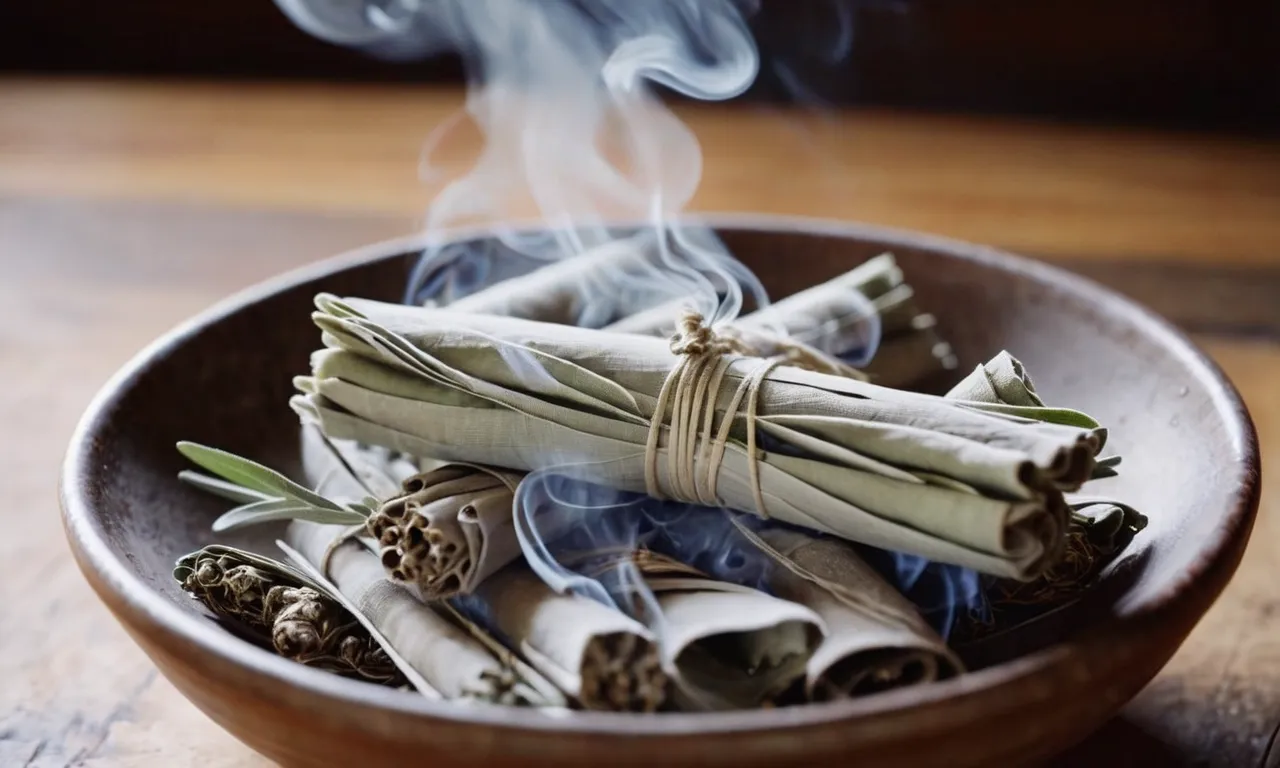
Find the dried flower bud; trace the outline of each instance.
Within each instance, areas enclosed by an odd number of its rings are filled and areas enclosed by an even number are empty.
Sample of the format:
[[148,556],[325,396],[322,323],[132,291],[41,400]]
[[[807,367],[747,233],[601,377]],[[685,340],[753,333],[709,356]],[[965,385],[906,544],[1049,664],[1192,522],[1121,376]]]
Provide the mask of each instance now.
[[272,588],[267,601],[273,611],[272,640],[275,648],[281,655],[298,660],[325,655],[325,638],[332,633],[331,622],[336,611],[332,610],[333,604],[326,605],[321,595],[310,588],[294,588],[278,586]]
[[180,559],[175,575],[184,588],[217,615],[238,620],[257,632],[279,655],[304,664],[361,680],[396,686],[405,684],[403,677],[382,648],[341,604],[302,582],[285,568],[269,569],[273,561],[226,547],[210,547]]

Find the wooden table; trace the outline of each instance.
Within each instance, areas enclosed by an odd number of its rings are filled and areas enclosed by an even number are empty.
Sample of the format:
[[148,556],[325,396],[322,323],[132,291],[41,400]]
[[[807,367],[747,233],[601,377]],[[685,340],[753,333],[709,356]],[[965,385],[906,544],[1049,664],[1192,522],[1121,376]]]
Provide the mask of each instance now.
[[[0,515],[0,765],[249,766],[264,763],[179,697],[100,606],[69,559],[58,520],[54,485],[60,457],[82,408],[108,375],[153,336],[237,288],[346,248],[413,230],[431,194],[416,179],[416,159],[423,136],[458,105],[459,94],[411,90],[228,85],[0,81],[0,371],[8,390],[0,405],[0,485],[6,501]],[[1257,420],[1268,475],[1280,453],[1280,254],[1280,144],[992,120],[863,113],[809,119],[775,109],[690,108],[685,113],[705,145],[706,171],[697,207],[853,218],[983,241],[1066,264],[1140,297],[1190,328],[1236,381]],[[1280,588],[1272,565],[1280,554],[1280,493],[1264,487],[1261,513],[1245,560],[1232,584],[1165,671],[1110,724],[1060,763],[1280,765]],[[461,168],[475,140],[464,135],[445,150],[446,167]]]

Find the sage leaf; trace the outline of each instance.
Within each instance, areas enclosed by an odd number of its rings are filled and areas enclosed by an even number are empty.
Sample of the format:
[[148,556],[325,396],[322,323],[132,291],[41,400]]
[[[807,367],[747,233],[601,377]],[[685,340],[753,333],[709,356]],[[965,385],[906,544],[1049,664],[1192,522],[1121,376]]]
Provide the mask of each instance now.
[[213,532],[221,532],[244,526],[282,520],[305,520],[325,524],[356,525],[365,522],[365,516],[355,511],[339,509],[333,510],[303,504],[291,499],[273,499],[243,505],[226,512],[213,523],[212,528]]
[[265,495],[278,498],[290,498],[314,507],[339,512],[345,511],[343,507],[290,480],[283,475],[260,464],[224,451],[190,442],[183,441],[176,444],[179,452],[196,464],[218,476]]

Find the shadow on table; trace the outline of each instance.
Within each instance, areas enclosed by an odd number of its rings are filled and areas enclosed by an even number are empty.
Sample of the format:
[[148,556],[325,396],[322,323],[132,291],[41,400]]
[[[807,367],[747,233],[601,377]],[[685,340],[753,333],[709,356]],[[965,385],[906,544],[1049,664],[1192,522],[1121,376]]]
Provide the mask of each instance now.
[[1141,766],[1189,766],[1197,763],[1192,759],[1124,715],[1120,715],[1110,720],[1083,742],[1077,745],[1047,764],[1046,768],[1075,768],[1082,765],[1091,768],[1101,768]]

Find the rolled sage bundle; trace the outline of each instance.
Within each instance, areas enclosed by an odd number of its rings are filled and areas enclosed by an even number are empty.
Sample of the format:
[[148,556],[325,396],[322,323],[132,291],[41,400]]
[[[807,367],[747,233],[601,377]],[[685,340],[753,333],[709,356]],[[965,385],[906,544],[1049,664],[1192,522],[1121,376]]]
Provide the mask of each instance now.
[[654,635],[644,626],[620,612],[583,597],[555,593],[523,563],[514,563],[483,581],[464,603],[474,613],[482,613],[489,624],[536,669],[588,709],[619,711],[654,712],[666,702],[668,685]]
[[747,587],[709,579],[682,577],[656,577],[645,580],[658,601],[664,661],[675,685],[675,696],[683,708],[703,710],[741,709],[771,704],[805,675],[806,666],[826,631],[822,619],[808,608]]
[[[988,407],[1007,406],[1009,412],[1047,423],[1093,428],[1105,439],[1106,430],[1100,426],[1088,415],[1076,410],[1046,405],[1036,391],[1032,380],[1024,365],[1007,351],[1003,351],[987,362],[979,366],[946,394],[948,399],[981,403]],[[1067,498],[1072,514],[1072,528],[1098,528],[1084,536],[1086,541],[1098,543],[1108,553],[1121,546],[1147,523],[1146,517],[1127,504],[1109,499],[1071,494]],[[1120,456],[1101,458],[1090,479],[1097,479],[1115,474],[1114,467],[1120,464]]]
[[330,436],[381,445],[410,454],[529,470],[552,468],[609,486],[713,506],[723,505],[885,548],[1021,579],[1032,578],[1056,559],[1061,549],[1066,510],[1060,492],[1077,488],[1090,474],[1102,439],[1098,430],[1041,423],[1000,406],[953,402],[722,353],[706,328],[692,328],[681,347],[655,339],[516,320],[321,296],[315,320],[328,347],[313,358],[313,376],[298,378],[294,409]]
[[958,674],[964,667],[940,636],[929,627],[912,604],[885,581],[846,543],[776,526],[753,533],[782,566],[770,571],[770,590],[780,597],[807,606],[822,619],[828,631],[806,667],[806,693],[812,701],[859,696],[893,688],[931,682]]
[[[377,482],[369,483],[371,475],[357,472],[353,467],[378,451],[347,441],[330,439],[313,426],[303,427],[303,471],[315,491],[299,486],[275,471],[226,452],[188,443],[179,444],[179,449],[194,462],[218,475],[218,479],[185,470],[179,478],[246,504],[232,510],[214,522],[215,531],[286,518],[358,526],[386,569],[387,577],[412,589],[422,600],[435,601],[470,592],[478,582],[519,556],[520,548],[512,517],[513,493],[522,475],[484,466],[434,463],[435,468],[406,476],[398,486],[376,469]],[[413,468],[406,459],[397,456],[396,477]]]
[[[955,367],[956,361],[950,346],[937,334],[935,318],[919,312],[914,303],[914,291],[903,282],[903,275],[892,255],[885,253],[871,259],[843,275],[784,298],[764,308],[735,319],[726,330],[741,340],[757,356],[789,355],[799,346],[817,351],[822,355],[852,363],[874,382],[888,387],[905,388]],[[666,336],[674,332],[682,311],[689,307],[689,299],[677,298],[624,317],[604,327],[611,332]],[[521,278],[509,283],[508,291],[523,290]],[[819,371],[849,375],[825,365]],[[878,348],[871,345],[876,334],[879,338]],[[544,320],[549,318],[530,315],[527,319]],[[876,315],[879,321],[871,322],[870,315]]]
[[[991,608],[997,611],[1012,607],[1045,607],[1075,597],[1095,578],[1109,559],[1126,546],[1147,525],[1147,518],[1129,505],[1107,498],[1069,494],[1065,498],[1069,509],[1063,557],[1052,567],[1032,581],[998,580],[989,587],[987,598]],[[1094,423],[1090,417],[1078,411],[1046,405],[1035,389],[1034,384],[1024,365],[1006,351],[979,366],[948,392],[946,398],[1008,407],[1020,414],[1043,422],[1082,426]],[[1092,479],[1113,475],[1121,457],[1100,459],[1092,475]]]
[[[873,258],[845,274],[738,319],[729,331],[757,356],[782,355],[790,362],[831,374],[858,377],[864,375],[838,361],[841,357],[859,356],[866,344],[866,302],[856,297],[865,297],[879,317],[881,338],[877,353],[866,367],[866,375],[881,386],[905,388],[955,366],[954,355],[935,330],[936,319],[915,309],[912,291],[890,253]],[[448,303],[451,310],[515,316],[534,320],[582,325],[591,313],[583,309],[590,297],[584,291],[600,293],[605,282],[618,280],[609,270],[635,269],[646,262],[642,245],[622,243],[553,263],[535,271],[520,271],[489,287]],[[679,298],[627,314],[603,327],[614,332],[668,336],[690,300]],[[380,484],[377,489],[366,484],[366,490],[379,498],[387,497],[385,469],[401,466],[387,450],[343,440],[347,459],[361,476]],[[324,475],[309,474],[312,484],[323,481]],[[314,441],[304,438],[304,458]],[[811,347],[818,355],[803,354]],[[636,298],[627,306],[643,303]]]
[[234,547],[211,545],[178,559],[173,575],[181,587],[217,615],[246,627],[259,641],[271,646],[277,654],[302,664],[352,678],[395,687],[407,683],[392,660],[363,626],[321,586],[285,564]]
[[512,705],[541,706],[565,706],[564,698],[550,682],[492,642],[482,643],[470,632],[454,624],[385,577],[377,556],[356,540],[335,543],[350,532],[347,528],[294,520],[287,529],[286,542],[321,573],[325,572],[339,592],[370,622],[433,689],[446,699],[465,699]]
[[1046,407],[1044,402],[1035,391],[1033,382],[1021,362],[1004,350],[987,362],[978,366],[948,392],[946,396],[953,399],[1034,407]]
[[[787,355],[796,364],[820,363],[812,367],[825,372],[849,376],[853,370],[832,363],[841,359],[865,366],[865,375],[884,386],[907,387],[956,366],[950,346],[938,336],[932,316],[920,313],[892,255],[886,253],[871,259],[847,273],[741,317],[720,332],[732,332],[758,356]],[[563,259],[530,273],[514,276],[449,304],[450,310],[510,316],[545,322],[604,328],[613,332],[665,336],[673,332],[682,312],[690,307],[690,297],[664,298],[664,290],[678,290],[689,281],[661,285],[644,246],[631,241],[618,241],[580,256]],[[876,356],[867,361],[876,325],[882,338]],[[872,314],[880,316],[878,322],[868,323]],[[813,349],[818,355],[802,353]]]
[[661,289],[665,287],[656,265],[644,244],[633,239],[623,239],[610,242],[579,255],[560,259],[530,273],[499,282],[451,302],[449,308],[455,311],[499,315],[586,327],[600,327],[621,316],[627,316],[661,299]]
[[482,580],[519,556],[520,548],[512,517],[513,493],[520,479],[516,474],[476,466],[448,465],[412,476],[404,481],[403,494],[385,501],[366,523],[367,530],[379,544],[381,561],[393,580],[415,586],[424,600],[438,600],[471,592]]
[[946,393],[946,398],[953,400],[980,403],[989,410],[1002,410],[1042,422],[1097,429],[1105,439],[1105,431],[1088,415],[1072,409],[1047,406],[1035,391],[1034,385],[1023,364],[1006,351],[1002,352],[978,367]]

